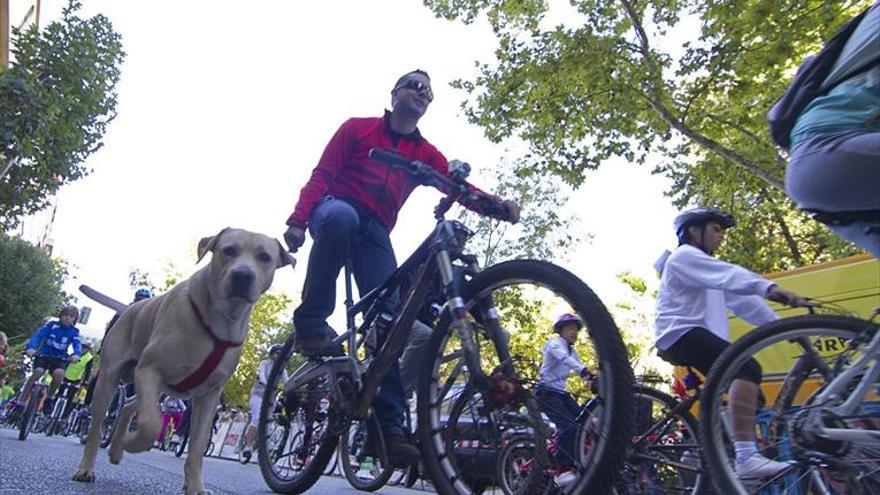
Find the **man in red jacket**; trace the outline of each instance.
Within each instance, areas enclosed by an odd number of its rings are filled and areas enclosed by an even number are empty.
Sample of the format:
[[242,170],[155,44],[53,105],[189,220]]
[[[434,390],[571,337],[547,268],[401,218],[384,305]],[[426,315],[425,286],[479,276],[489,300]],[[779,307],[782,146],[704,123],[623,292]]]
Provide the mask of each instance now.
[[[405,172],[369,158],[370,148],[392,149],[412,160],[421,160],[443,174],[449,173],[447,159],[421,135],[416,125],[433,99],[428,73],[416,69],[400,77],[392,89],[392,110],[377,118],[352,118],[343,123],[326,147],[319,163],[301,192],[294,211],[287,220],[288,228],[283,237],[294,253],[303,244],[307,227],[314,241],[309,258],[301,305],[293,312],[296,335],[295,350],[306,356],[340,355],[343,350],[329,341],[337,335],[325,321],[335,308],[336,279],[346,258],[351,255],[355,280],[362,295],[384,282],[396,269],[397,264],[389,235],[396,222],[398,212],[417,184]],[[385,438],[390,462],[397,466],[406,466],[418,457],[418,451],[405,440],[403,429],[405,400],[399,369],[396,363],[385,376],[373,405]],[[504,202],[511,221],[518,220],[519,210],[514,202]],[[475,204],[467,207],[480,210]]]

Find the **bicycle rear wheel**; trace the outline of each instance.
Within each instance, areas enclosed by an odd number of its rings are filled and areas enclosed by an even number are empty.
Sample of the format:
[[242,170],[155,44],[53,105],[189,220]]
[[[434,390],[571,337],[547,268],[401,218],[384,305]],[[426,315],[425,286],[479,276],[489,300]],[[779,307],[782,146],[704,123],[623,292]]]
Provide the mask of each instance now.
[[283,419],[290,424],[290,431],[280,449],[271,447],[271,426],[277,419],[273,417],[277,392],[284,385],[281,381],[283,371],[291,358],[294,338],[291,333],[275,362],[268,378],[261,406],[256,444],[261,472],[269,488],[278,493],[303,493],[315,484],[323,472],[337,446],[339,434],[333,434],[329,425],[335,412],[332,402],[330,386],[327,375],[319,377],[284,397]]
[[[572,493],[609,493],[623,463],[631,429],[633,375],[620,334],[603,304],[581,280],[560,267],[542,261],[516,260],[491,266],[464,284],[462,294],[484,373],[490,376],[491,384],[477,384],[461,361],[462,349],[458,331],[452,328],[450,315],[445,311],[428,347],[433,362],[424,368],[419,382],[418,409],[420,440],[425,467],[440,494],[469,494],[484,488],[486,480],[480,467],[487,460],[489,476],[496,477],[496,464],[504,429],[511,427],[508,420],[516,418],[517,425],[534,433],[536,445],[545,446],[549,430],[538,409],[533,385],[538,376],[540,356],[534,351],[551,336],[553,318],[564,311],[580,315],[587,335],[578,349],[588,367],[599,372],[599,391],[605,405],[593,419],[597,435],[589,450],[582,451],[571,463],[579,478],[568,490]],[[525,489],[534,494],[547,482],[542,478],[551,461],[542,447],[535,450],[538,469],[532,469],[534,487]],[[450,423],[452,398],[466,390],[473,395],[462,404],[455,424]]]
[[[859,403],[855,411],[844,416],[835,413],[837,407],[846,400],[863,376],[858,375],[848,383],[845,394],[817,403],[817,395],[864,353],[861,344],[877,335],[878,326],[874,323],[855,318],[831,315],[806,315],[778,320],[754,330],[737,341],[720,356],[709,375],[702,399],[701,410],[705,457],[717,490],[726,494],[745,494],[768,490],[775,493],[813,493],[827,495],[842,493],[880,493],[880,441],[865,443],[821,438],[809,424],[810,418],[818,419],[824,427],[843,429],[857,435],[880,428],[880,402],[872,384],[867,394],[856,398]],[[766,405],[756,416],[759,447],[767,458],[793,463],[793,468],[773,479],[741,481],[737,478],[733,452],[729,444],[731,428],[726,394],[731,382],[751,357],[759,360],[764,368]]]
[[[376,491],[387,483],[394,471],[392,466],[383,466],[380,458],[375,451],[375,445],[370,453],[367,445],[368,435],[368,421],[376,421],[372,414],[366,419],[349,425],[343,432],[341,436],[337,453],[338,462],[346,479],[353,488],[364,491]],[[375,429],[378,430],[378,424],[375,424]]]
[[636,422],[629,453],[623,469],[623,475],[616,487],[616,495],[635,495],[647,493],[674,493],[682,495],[698,495],[706,492],[707,479],[702,464],[702,449],[699,442],[698,422],[688,410],[671,412],[680,404],[675,398],[661,391],[642,385],[635,385],[636,407]]

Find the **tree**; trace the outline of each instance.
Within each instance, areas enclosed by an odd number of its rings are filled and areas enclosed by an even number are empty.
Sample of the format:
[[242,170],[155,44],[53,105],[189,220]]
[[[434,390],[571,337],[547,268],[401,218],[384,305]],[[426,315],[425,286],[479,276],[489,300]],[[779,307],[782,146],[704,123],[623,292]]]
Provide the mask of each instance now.
[[106,17],[98,15],[88,19],[81,19],[75,15],[80,6],[79,2],[71,0],[64,10],[61,21],[51,23],[41,32],[34,25],[23,31],[13,30],[14,63],[6,71],[0,66],[0,226],[7,228],[14,227],[22,216],[38,211],[46,206],[48,197],[60,186],[78,179],[89,173],[83,161],[102,146],[102,139],[109,123],[115,118],[116,98],[115,87],[119,77],[119,66],[124,58],[120,38]]
[[67,296],[61,289],[67,274],[66,264],[60,260],[53,260],[38,248],[18,238],[10,237],[0,233],[0,309],[0,330],[4,331],[13,343],[18,343],[42,324],[43,317],[54,315],[67,300]]
[[487,217],[473,215],[462,210],[458,218],[476,233],[469,242],[472,251],[481,254],[480,262],[488,266],[507,259],[521,258],[566,260],[571,251],[581,243],[590,239],[591,235],[582,233],[577,215],[563,216],[563,207],[572,190],[558,178],[529,168],[523,161],[519,159],[512,166],[500,161],[488,171],[489,176],[499,178],[493,193],[501,198],[514,198],[521,210],[520,221],[514,225]]
[[[734,260],[759,271],[777,270],[821,261],[852,253],[854,248],[795,210],[782,191],[786,154],[772,145],[763,115],[784,90],[798,62],[821,45],[844,22],[871,1],[781,0],[676,1],[658,0],[571,0],[575,11],[567,25],[551,26],[545,21],[550,7],[543,0],[425,0],[426,5],[441,17],[471,23],[484,11],[498,39],[495,64],[478,64],[479,75],[472,81],[459,80],[453,84],[471,97],[462,105],[471,121],[483,127],[488,137],[497,142],[515,135],[529,143],[531,168],[556,174],[572,185],[580,185],[587,171],[616,155],[638,165],[659,157],[663,160],[653,171],[673,179],[669,194],[679,208],[689,204],[713,205],[744,213],[750,228],[732,230],[726,251]],[[674,37],[684,34],[683,26],[700,25],[699,37],[682,43]],[[755,256],[756,247],[762,247],[762,257]]]

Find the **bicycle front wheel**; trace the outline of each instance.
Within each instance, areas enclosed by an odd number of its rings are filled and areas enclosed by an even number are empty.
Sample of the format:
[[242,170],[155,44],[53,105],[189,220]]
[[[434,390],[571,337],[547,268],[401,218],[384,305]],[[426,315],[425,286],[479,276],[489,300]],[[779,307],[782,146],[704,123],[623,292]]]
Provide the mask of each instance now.
[[[294,334],[290,334],[270,372],[261,405],[256,444],[260,469],[269,488],[278,493],[303,493],[318,481],[337,446],[339,434],[331,432],[330,423],[334,413],[329,379],[329,375],[322,375],[284,396],[284,409],[281,413],[275,414],[275,403],[278,389],[283,389],[282,374],[293,353]],[[290,426],[281,443],[273,441],[273,432],[279,420]]]
[[[547,483],[543,473],[552,466],[543,447],[549,439],[549,429],[539,410],[534,388],[542,358],[539,349],[551,336],[554,318],[561,313],[577,313],[583,321],[586,335],[576,347],[588,368],[599,371],[598,385],[603,405],[588,425],[596,434],[588,449],[576,449],[575,455],[557,456],[557,461],[576,472],[578,480],[565,489],[571,493],[609,493],[622,466],[631,429],[633,375],[622,339],[606,308],[588,286],[570,272],[546,262],[530,260],[514,260],[490,267],[476,275],[463,286],[462,294],[483,374],[489,377],[489,383],[476,383],[462,359],[461,330],[453,328],[449,311],[444,312],[430,342],[427,354],[433,361],[423,368],[418,391],[418,413],[420,440],[425,467],[440,494],[471,494],[497,479],[497,460],[507,430],[520,429],[535,436],[536,467],[526,490],[533,493]],[[586,394],[586,385],[578,379],[572,379],[576,395]],[[588,426],[576,425],[579,430]]]
[[[875,435],[880,423],[880,402],[875,392],[876,383],[858,386],[863,377],[873,369],[870,365],[844,382],[839,393],[819,399],[825,389],[842,383],[841,374],[862,358],[876,361],[877,356],[865,355],[867,343],[877,334],[878,326],[871,322],[855,318],[832,315],[807,315],[778,320],[754,330],[737,341],[720,356],[709,375],[702,399],[701,411],[705,458],[717,489],[724,494],[775,493],[811,493],[825,495],[845,493],[880,493],[880,445]],[[729,440],[734,435],[727,393],[730,385],[753,357],[762,365],[764,377],[762,388],[767,402],[756,414],[755,428],[761,453],[768,458],[792,463],[792,468],[772,478],[740,480],[736,473],[735,456]],[[823,427],[845,432],[852,441],[823,437],[814,421]],[[855,406],[843,412],[841,405],[852,396]]]
[[33,427],[36,420],[37,412],[37,405],[39,401],[39,395],[40,391],[34,386],[31,391],[31,395],[27,404],[21,416],[19,426],[19,433],[18,438],[22,441],[26,440]]

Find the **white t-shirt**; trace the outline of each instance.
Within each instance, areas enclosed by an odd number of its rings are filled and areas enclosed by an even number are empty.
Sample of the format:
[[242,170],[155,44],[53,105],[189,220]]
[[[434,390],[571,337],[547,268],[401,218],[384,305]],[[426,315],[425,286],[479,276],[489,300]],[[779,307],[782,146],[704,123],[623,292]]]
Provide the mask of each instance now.
[[741,318],[755,325],[761,325],[779,318],[764,301],[763,297],[775,284],[744,268],[715,258],[690,245],[681,245],[669,256],[662,271],[661,282],[656,307],[655,323],[656,347],[661,350],[667,350],[686,332],[695,327],[704,328],[729,341],[727,314],[728,309]]

